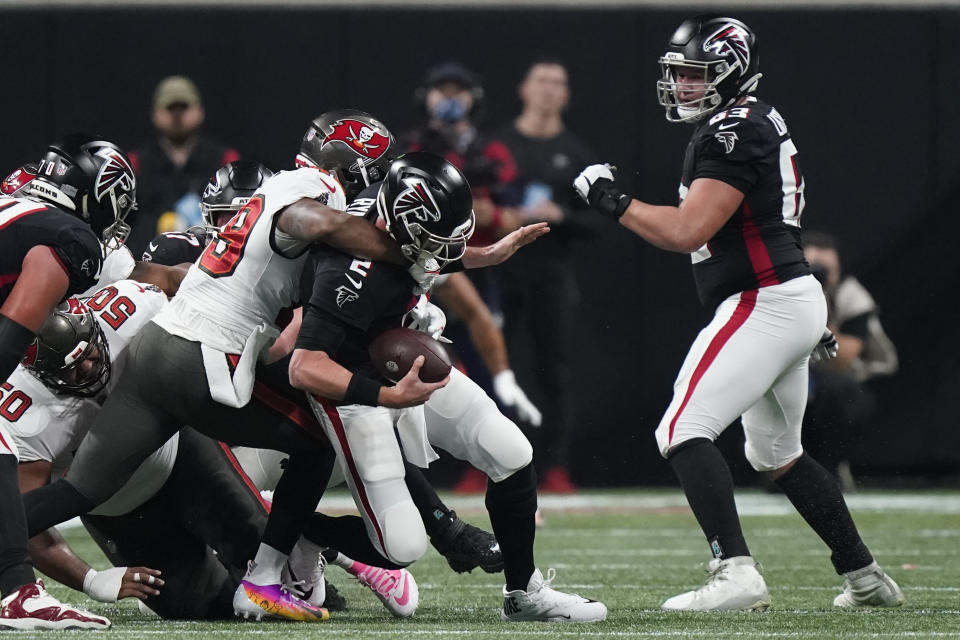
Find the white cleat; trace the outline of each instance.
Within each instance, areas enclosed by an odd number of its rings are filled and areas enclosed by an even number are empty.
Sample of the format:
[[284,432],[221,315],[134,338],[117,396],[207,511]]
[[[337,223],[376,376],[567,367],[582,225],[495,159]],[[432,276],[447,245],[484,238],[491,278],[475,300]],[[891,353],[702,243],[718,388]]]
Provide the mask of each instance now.
[[320,552],[301,552],[299,545],[294,548],[281,572],[281,581],[285,588],[292,593],[312,605],[319,607],[324,604],[326,597],[326,587],[324,579],[326,561]]
[[106,618],[60,602],[46,591],[42,580],[21,587],[7,596],[0,603],[0,629],[31,630],[49,630],[82,629],[99,630],[108,629],[112,623]]
[[500,613],[502,620],[507,621],[583,622],[594,622],[606,620],[607,610],[603,603],[588,599],[575,594],[570,594],[554,590],[551,585],[556,573],[554,569],[550,567],[545,580],[539,570],[535,569],[530,579],[526,590],[509,591],[503,587],[503,607]]
[[765,582],[752,558],[748,556],[740,556],[722,560],[712,559],[708,566],[711,575],[703,585],[697,589],[669,598],[661,605],[661,609],[667,611],[764,611],[770,606],[770,595]]
[[904,594],[896,582],[881,569],[875,561],[868,566],[858,570],[844,574],[845,578],[844,591],[833,599],[833,605],[839,607],[893,607],[902,605],[905,600]]

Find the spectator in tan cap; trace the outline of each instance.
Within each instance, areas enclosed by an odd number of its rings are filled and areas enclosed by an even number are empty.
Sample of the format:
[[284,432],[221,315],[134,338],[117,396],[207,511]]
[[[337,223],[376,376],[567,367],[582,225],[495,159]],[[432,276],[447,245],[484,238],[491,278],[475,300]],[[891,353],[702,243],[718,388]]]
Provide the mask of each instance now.
[[136,255],[143,251],[151,239],[161,232],[184,229],[200,222],[199,195],[205,184],[218,168],[240,158],[238,152],[206,136],[202,131],[205,115],[200,93],[193,81],[180,75],[165,78],[156,85],[153,97],[152,122],[156,132],[156,137],[129,154],[138,178],[138,200],[140,207],[138,218],[127,244]]

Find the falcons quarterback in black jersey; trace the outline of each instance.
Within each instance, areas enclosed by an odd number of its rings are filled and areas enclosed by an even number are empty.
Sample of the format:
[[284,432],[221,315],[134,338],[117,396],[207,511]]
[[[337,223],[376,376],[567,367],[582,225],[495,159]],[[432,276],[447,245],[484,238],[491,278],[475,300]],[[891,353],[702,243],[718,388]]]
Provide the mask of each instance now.
[[[94,285],[100,274],[103,257],[98,235],[124,234],[126,215],[135,209],[135,178],[128,159],[116,145],[98,138],[77,134],[51,144],[37,166],[5,181],[0,199],[0,376],[5,381],[21,359],[31,364],[37,353],[35,337],[57,303]],[[0,429],[0,628],[24,629],[109,628],[110,621],[57,602],[35,578],[27,550],[27,528],[17,482],[17,451],[8,433]],[[8,413],[16,409],[17,394],[11,394],[0,407]]]
[[[596,621],[606,619],[606,607],[601,603],[552,589],[536,567],[533,556],[536,480],[532,465],[532,448],[519,429],[475,383],[454,368],[447,379],[437,383],[422,383],[418,374],[422,356],[396,385],[378,376],[366,348],[379,333],[399,325],[414,302],[410,293],[416,283],[404,268],[381,262],[364,261],[320,246],[311,253],[311,264],[304,272],[304,318],[289,367],[292,384],[309,392],[311,405],[338,454],[338,460],[366,525],[368,537],[381,554],[399,565],[416,561],[427,549],[425,527],[404,483],[404,457],[424,468],[437,457],[433,444],[483,470],[490,478],[485,503],[503,554],[505,580],[502,619],[514,621]],[[472,195],[463,175],[452,165],[435,154],[416,152],[397,158],[377,192],[376,212],[409,261],[435,260],[442,267],[461,259],[474,226]]]
[[675,381],[673,398],[656,431],[657,446],[673,468],[712,550],[711,577],[702,587],[667,599],[664,610],[691,611],[767,609],[771,597],[744,540],[734,500],[732,476],[714,441],[735,419],[742,416],[746,457],[755,470],[769,474],[828,547],[835,570],[845,577],[844,591],[833,600],[835,607],[894,606],[903,603],[903,594],[895,582],[881,570],[862,541],[833,476],[802,450],[800,432],[808,389],[809,359],[835,356],[836,340],[826,327],[826,305],[821,288],[804,260],[799,236],[805,186],[795,146],[784,118],[776,109],[753,95],[761,79],[756,34],[742,22],[728,17],[700,16],[684,21],[674,33],[660,62],[659,99],[669,121],[695,124],[684,162],[679,206],[654,206],[620,192],[609,165],[590,165],[575,179],[574,188],[586,202],[654,245],[667,250],[689,253],[701,302],[715,315],[694,341]]

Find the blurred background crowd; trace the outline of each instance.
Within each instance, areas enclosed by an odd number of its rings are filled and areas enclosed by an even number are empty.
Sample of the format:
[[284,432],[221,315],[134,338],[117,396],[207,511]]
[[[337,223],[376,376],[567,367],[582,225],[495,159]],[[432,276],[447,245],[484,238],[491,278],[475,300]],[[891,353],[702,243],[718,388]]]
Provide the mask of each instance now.
[[[650,202],[675,203],[683,144],[691,129],[666,123],[654,93],[658,57],[677,22],[696,9],[664,10],[629,5],[589,9],[266,8],[0,9],[0,39],[8,82],[0,107],[4,127],[0,174],[35,160],[47,141],[74,129],[101,134],[128,150],[138,176],[138,206],[128,244],[138,257],[157,232],[184,229],[199,222],[199,195],[215,169],[237,158],[262,161],[274,170],[290,169],[304,128],[319,113],[342,107],[364,109],[384,121],[406,149],[435,151],[463,169],[473,187],[480,245],[533,221],[548,221],[553,231],[503,266],[448,282],[435,299],[448,312],[448,332],[463,367],[497,398],[497,376],[512,374],[530,401],[515,404],[514,416],[534,443],[543,491],[574,492],[578,486],[671,484],[672,475],[652,440],[687,345],[712,311],[697,306],[687,255],[661,253],[578,203],[570,186],[579,169],[598,160],[616,164],[623,187]],[[805,252],[828,297],[829,323],[841,343],[840,357],[813,371],[804,443],[851,490],[869,484],[955,485],[960,475],[960,436],[953,407],[960,376],[955,293],[959,282],[953,251],[958,225],[954,209],[960,189],[954,73],[960,53],[952,44],[960,30],[960,10],[905,6],[885,9],[729,9],[758,33],[764,78],[757,94],[777,104],[790,126],[806,176]],[[719,440],[741,485],[758,482],[741,455],[742,434],[733,427]],[[435,480],[469,493],[485,486],[450,459],[431,469]],[[509,360],[491,357],[489,325],[501,329]]]

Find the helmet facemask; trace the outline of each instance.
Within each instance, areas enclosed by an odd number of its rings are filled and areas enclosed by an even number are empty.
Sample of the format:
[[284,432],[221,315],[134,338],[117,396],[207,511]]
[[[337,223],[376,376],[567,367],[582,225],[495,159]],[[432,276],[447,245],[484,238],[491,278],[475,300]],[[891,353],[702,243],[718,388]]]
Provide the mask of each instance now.
[[[48,319],[24,358],[24,367],[55,393],[82,397],[94,397],[105,389],[110,379],[112,367],[109,346],[101,327],[89,310],[72,300],[70,312],[58,310]],[[83,363],[91,358],[96,358],[95,365],[84,370]]]
[[[467,219],[446,234],[436,233],[430,229],[430,216],[426,207],[404,206],[402,193],[394,203],[393,211],[390,211],[382,188],[377,197],[377,208],[386,225],[386,229],[397,242],[405,257],[412,262],[423,264],[432,259],[436,260],[440,269],[462,257],[466,250],[467,242],[475,230],[475,213],[471,210]],[[421,194],[430,190],[416,190]],[[411,190],[415,190],[416,186],[411,184]]]

